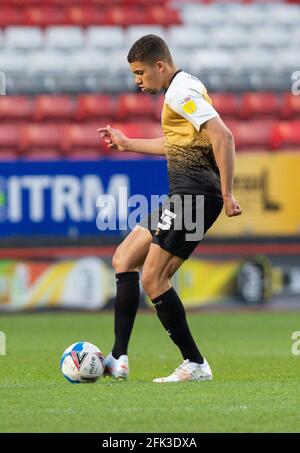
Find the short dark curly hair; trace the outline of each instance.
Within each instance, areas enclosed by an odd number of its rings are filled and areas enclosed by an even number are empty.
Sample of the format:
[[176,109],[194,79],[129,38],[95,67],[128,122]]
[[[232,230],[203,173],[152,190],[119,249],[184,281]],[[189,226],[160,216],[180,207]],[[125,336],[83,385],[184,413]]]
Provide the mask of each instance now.
[[128,62],[131,63],[138,61],[145,63],[152,64],[156,61],[161,60],[166,61],[170,63],[173,61],[171,54],[167,45],[163,39],[156,35],[149,34],[142,37],[135,42],[129,51],[127,58]]

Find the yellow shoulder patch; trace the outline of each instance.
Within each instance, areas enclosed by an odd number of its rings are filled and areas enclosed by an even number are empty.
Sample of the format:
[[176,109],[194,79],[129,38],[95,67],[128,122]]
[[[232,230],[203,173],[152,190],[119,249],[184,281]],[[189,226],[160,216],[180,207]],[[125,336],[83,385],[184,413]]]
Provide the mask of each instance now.
[[189,114],[193,114],[197,109],[197,107],[195,103],[192,99],[189,99],[189,100],[181,105],[181,107],[185,113]]

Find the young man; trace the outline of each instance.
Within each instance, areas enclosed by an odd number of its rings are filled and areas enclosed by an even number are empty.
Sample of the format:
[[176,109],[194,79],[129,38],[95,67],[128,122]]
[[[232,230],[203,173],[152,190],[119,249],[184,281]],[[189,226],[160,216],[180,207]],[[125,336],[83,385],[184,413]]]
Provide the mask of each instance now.
[[[204,196],[203,209],[204,233],[210,228],[219,215],[224,204],[226,214],[230,217],[240,215],[241,209],[233,195],[234,160],[235,152],[233,136],[212,106],[204,85],[196,78],[177,68],[173,61],[167,45],[159,36],[147,35],[139,39],[131,48],[127,58],[132,71],[135,75],[135,82],[143,92],[154,94],[163,89],[166,93],[162,114],[162,125],[164,136],[156,139],[130,139],[121,132],[108,126],[98,130],[102,138],[110,148],[120,151],[129,151],[165,155],[167,159],[170,191],[169,197],[176,195],[184,204],[185,195],[192,195],[192,199],[187,206],[186,216],[195,217],[197,204],[196,199],[197,195]],[[182,302],[171,284],[170,279],[195,248],[199,240],[187,240],[187,232],[183,224],[180,230],[175,229],[173,221],[178,213],[176,202],[164,213],[170,214],[166,225],[148,226],[148,221],[135,227],[117,249],[113,259],[113,266],[116,273],[117,291],[115,305],[115,345],[106,359],[106,373],[116,378],[126,378],[129,372],[127,351],[129,340],[139,303],[139,270],[144,266],[141,278],[143,287],[154,305],[159,319],[172,340],[179,348],[184,361],[169,377],[153,379],[158,383],[212,379],[212,372],[207,362],[201,354],[190,331]]]

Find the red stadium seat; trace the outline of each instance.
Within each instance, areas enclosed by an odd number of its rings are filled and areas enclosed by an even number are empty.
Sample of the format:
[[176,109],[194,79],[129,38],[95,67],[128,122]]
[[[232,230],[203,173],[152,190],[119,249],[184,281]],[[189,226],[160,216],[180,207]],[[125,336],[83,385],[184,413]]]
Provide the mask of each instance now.
[[210,96],[212,100],[213,104],[213,106],[220,115],[226,117],[237,117],[238,115],[240,106],[239,105],[239,100],[237,96],[238,95],[227,93],[211,93]]
[[126,7],[122,6],[114,6],[109,8],[106,15],[107,25],[117,25],[126,27],[131,25],[135,25],[148,23],[146,19],[146,16],[143,9],[135,7],[129,6]]
[[46,1],[46,2],[42,0],[6,0],[6,2],[16,6],[40,6],[46,3],[50,4],[55,0]]
[[283,98],[283,101],[281,114],[283,118],[289,118],[296,117],[300,118],[300,96],[293,95],[288,93],[286,93]]
[[37,161],[54,161],[59,159],[63,156],[60,154],[58,149],[48,149],[40,148],[32,151],[28,151],[24,156],[26,160]]
[[143,138],[150,138],[148,139],[154,138],[158,138],[163,136],[163,132],[161,124],[158,122],[144,122],[140,125],[143,127]]
[[0,7],[0,27],[3,27],[11,25],[20,25],[24,23],[25,19],[24,20],[24,15],[22,10],[15,7]]
[[62,7],[49,6],[41,6],[24,8],[25,20],[26,25],[30,25],[44,27],[51,25],[64,25],[68,24],[68,19],[66,13],[67,9]]
[[144,123],[140,122],[123,122],[117,123],[119,122],[113,122],[112,126],[113,128],[121,130],[125,135],[131,138],[144,138],[145,136],[144,137],[145,130]]
[[65,96],[53,95],[41,95],[36,98],[35,116],[35,120],[40,121],[50,119],[68,119],[73,117],[75,113],[75,104],[74,100],[71,96],[63,95]]
[[113,118],[115,109],[113,101],[111,97],[107,95],[101,95],[88,94],[84,95],[80,95],[77,100],[77,104],[76,119],[80,120],[95,119],[101,118],[101,122],[103,118],[108,119]]
[[11,124],[0,124],[0,148],[4,151],[13,151],[18,149],[20,144],[20,128],[18,125],[10,123]]
[[55,149],[59,150],[61,148],[62,134],[62,127],[58,125],[54,124],[40,124],[32,123],[27,125],[26,125],[21,128],[21,150],[26,153],[27,152],[36,150],[41,148],[51,150]]
[[151,24],[161,25],[165,26],[178,25],[182,24],[182,20],[181,20],[179,12],[176,10],[167,8],[163,6],[152,6],[146,9],[145,8],[146,22],[144,23]]
[[240,116],[245,119],[254,117],[261,116],[275,117],[279,115],[280,109],[280,104],[278,96],[274,93],[245,93],[242,97]]
[[32,119],[34,110],[34,103],[32,98],[25,96],[0,96],[0,117],[1,121],[12,120],[27,120]]
[[107,25],[108,19],[108,15],[107,8],[100,7],[88,6],[76,5],[66,9],[66,15],[68,23],[74,25],[86,26],[93,25]]
[[63,148],[67,153],[85,149],[94,150],[98,150],[100,151],[102,144],[99,133],[97,132],[97,128],[99,128],[99,123],[90,123],[86,124],[74,124],[68,125],[64,128],[63,141]]
[[300,120],[297,121],[279,122],[274,126],[272,131],[271,146],[272,149],[276,149],[293,148],[300,149]]
[[13,161],[18,159],[19,157],[17,153],[18,152],[13,151],[9,151],[3,150],[0,147],[0,162],[7,161]]
[[153,118],[154,116],[154,106],[153,99],[148,94],[142,93],[135,93],[137,94],[130,93],[126,93],[128,94],[123,94],[118,97],[118,102],[117,107],[116,118],[119,120],[126,120],[136,118],[134,119]]
[[67,158],[71,160],[76,160],[78,161],[83,160],[81,161],[88,160],[97,160],[101,159],[103,156],[100,147],[99,150],[91,149],[82,149],[77,151],[73,151],[68,154]]
[[270,148],[272,132],[274,121],[269,120],[259,121],[229,121],[225,122],[233,134],[235,142],[236,150],[253,149],[266,150]]

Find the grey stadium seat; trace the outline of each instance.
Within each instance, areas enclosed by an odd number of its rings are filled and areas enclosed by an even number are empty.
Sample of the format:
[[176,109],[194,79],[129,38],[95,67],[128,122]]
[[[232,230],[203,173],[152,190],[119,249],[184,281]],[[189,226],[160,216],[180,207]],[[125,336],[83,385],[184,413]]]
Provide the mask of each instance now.
[[182,14],[183,22],[188,25],[192,24],[205,27],[209,27],[213,25],[218,25],[224,24],[225,16],[222,8],[218,5],[195,5],[191,4],[182,9]]
[[167,37],[167,41],[170,47],[175,48],[179,47],[180,48],[200,48],[208,46],[208,37],[206,32],[199,27],[191,26],[190,27],[186,26],[174,26],[176,27],[171,27],[168,33]]
[[7,27],[3,34],[3,45],[8,48],[12,49],[16,49],[29,50],[43,47],[44,44],[43,33],[39,27],[18,27],[13,26]]
[[28,72],[34,74],[36,73],[53,74],[65,73],[68,67],[68,63],[66,57],[66,53],[52,50],[41,52],[34,52],[29,55],[28,60]]
[[0,70],[6,73],[21,73],[21,74],[25,72],[27,67],[28,67],[28,58],[24,52],[10,51],[6,49],[3,50],[5,51],[0,51]]
[[209,40],[210,46],[214,47],[222,47],[230,49],[232,48],[245,47],[249,46],[249,35],[246,30],[242,27],[231,27],[227,26],[222,28],[216,27],[212,29],[209,35]]
[[288,47],[291,42],[291,37],[289,33],[281,27],[268,26],[266,27],[256,27],[251,29],[251,32],[249,32],[249,38],[252,43],[258,47],[268,47],[272,48],[277,47]]
[[164,27],[160,26],[152,25],[154,26],[142,26],[136,25],[138,26],[130,26],[125,33],[125,38],[126,42],[125,43],[128,48],[129,49],[134,43],[136,41],[143,36],[149,34],[154,34],[159,36],[163,39],[166,39],[166,33]]
[[81,27],[70,27],[52,26],[47,28],[45,36],[46,43],[47,47],[51,48],[64,49],[70,49],[79,48],[84,45],[84,33]]
[[85,43],[86,47],[107,49],[108,51],[121,48],[125,45],[125,40],[124,33],[122,27],[114,26],[106,26],[104,27],[96,26],[87,27],[85,39]]
[[230,72],[230,71],[234,64],[232,52],[219,51],[215,49],[210,49],[202,51],[198,51],[193,54],[191,65],[191,71],[196,73],[208,71],[213,71]]
[[98,51],[94,49],[87,49],[83,48],[83,49],[75,51],[70,52],[67,57],[69,64],[69,70],[73,73],[95,73],[103,71],[107,71],[111,56],[109,56],[109,60],[105,53]]

